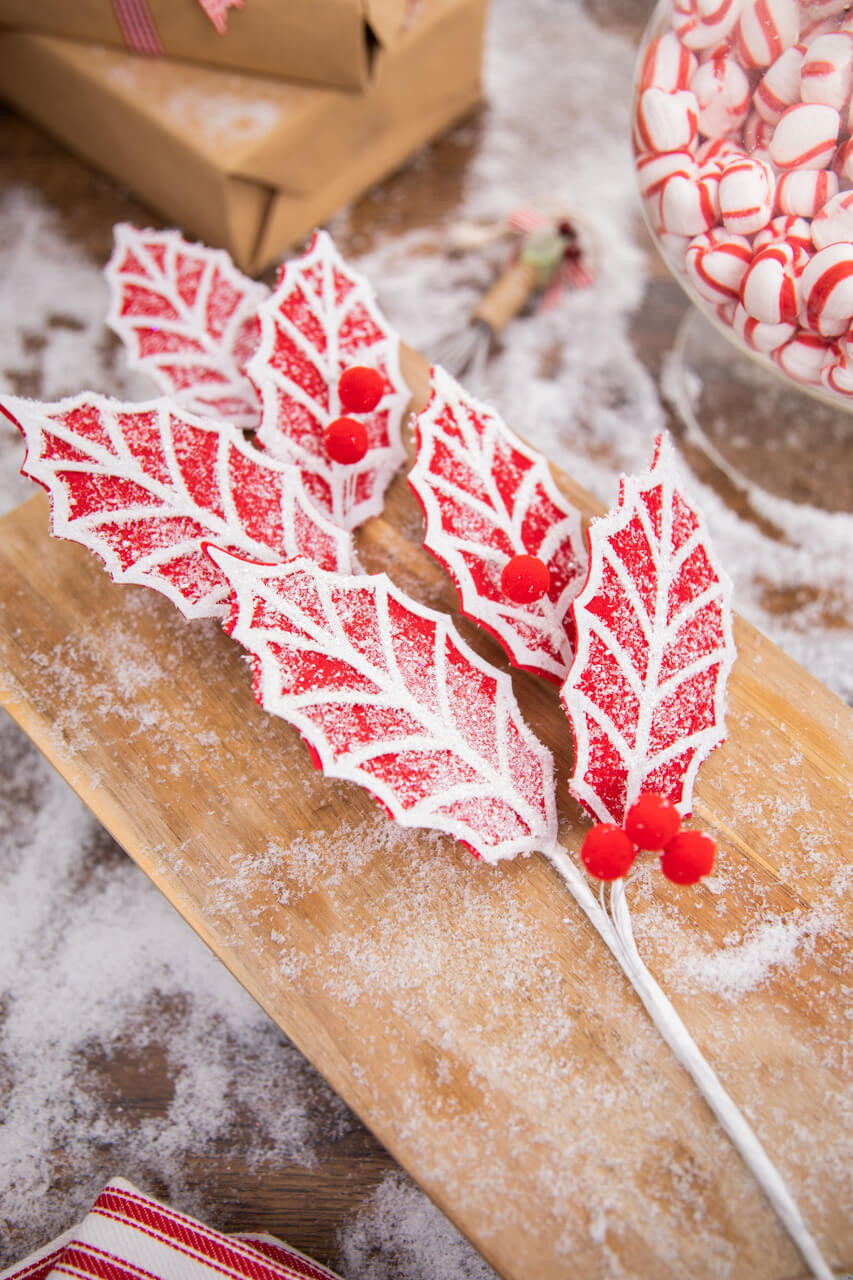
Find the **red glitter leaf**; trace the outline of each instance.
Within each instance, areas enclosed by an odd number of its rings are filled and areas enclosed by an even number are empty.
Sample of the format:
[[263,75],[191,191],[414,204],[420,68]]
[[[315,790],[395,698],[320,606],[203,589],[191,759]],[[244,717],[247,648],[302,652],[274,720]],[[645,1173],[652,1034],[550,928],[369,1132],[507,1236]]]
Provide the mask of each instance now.
[[[408,479],[427,518],[424,545],[451,575],[460,594],[463,612],[496,637],[513,664],[559,683],[566,676],[572,656],[570,603],[585,579],[586,557],[578,513],[557,490],[545,459],[523,443],[492,410],[472,399],[440,366],[432,370],[432,397],[416,421],[418,457]],[[550,587],[542,601],[525,605],[514,603],[501,590],[501,572],[508,559],[517,554],[536,555],[550,570]]]
[[734,659],[729,579],[715,563],[702,522],[678,487],[672,447],[667,437],[659,437],[652,467],[644,475],[623,479],[618,507],[590,527],[590,566],[588,579],[573,603],[578,649],[561,695],[575,737],[576,757],[571,793],[600,821],[621,823],[627,810],[642,791],[658,791],[670,798],[684,815],[690,811],[693,785],[700,762],[724,739],[725,684]]
[[53,535],[74,540],[99,554],[114,580],[148,585],[170,598],[187,617],[226,615],[229,587],[202,551],[202,543],[213,539],[241,554],[279,557],[310,556],[327,568],[349,570],[351,562],[350,536],[326,520],[304,497],[299,471],[253,449],[238,429],[172,409],[164,400],[132,406],[85,394],[50,405],[5,397],[2,410],[20,427],[28,447],[22,472],[43,485],[51,497]]
[[557,836],[552,757],[524,724],[508,677],[478,657],[459,637],[447,616],[422,607],[394,588],[385,575],[352,578],[327,572],[301,558],[277,566],[245,559],[209,545],[206,551],[228,579],[234,595],[226,629],[252,654],[257,701],[295,726],[327,774],[363,785],[402,826],[436,828],[465,842],[478,855],[491,862],[523,852],[553,848]]
[[[317,232],[306,254],[284,264],[276,291],[259,310],[261,333],[259,345],[247,369],[261,397],[262,419],[257,438],[262,447],[278,459],[297,465],[306,477],[306,491],[334,522],[349,530],[382,511],[386,487],[404,459],[400,428],[411,394],[399,368],[399,339],[376,307],[369,282],[348,267],[325,232]],[[348,467],[330,460],[322,436],[328,423],[343,414],[336,385],[342,372],[355,364],[373,367],[384,377],[384,392],[374,411],[360,417],[367,429],[368,449],[361,462]]]
[[115,249],[105,272],[110,290],[109,324],[124,342],[130,364],[146,373],[183,410],[209,417],[223,417],[236,426],[255,427],[259,422],[259,407],[256,393],[244,370],[258,340],[257,309],[268,295],[267,287],[242,275],[225,252],[185,241],[176,231],[139,230],[127,223],[115,227]]

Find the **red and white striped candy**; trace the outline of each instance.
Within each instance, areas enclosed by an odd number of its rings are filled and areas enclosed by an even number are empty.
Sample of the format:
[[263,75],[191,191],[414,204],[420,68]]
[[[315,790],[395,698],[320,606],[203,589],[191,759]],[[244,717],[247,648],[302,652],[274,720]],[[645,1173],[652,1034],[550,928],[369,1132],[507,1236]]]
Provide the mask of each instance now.
[[754,91],[753,102],[758,113],[768,124],[775,125],[779,120],[786,109],[800,100],[800,71],[806,52],[806,45],[799,43],[787,49],[768,69]]
[[678,272],[682,272],[686,251],[690,243],[690,238],[662,231],[658,238],[658,244],[666,259],[674,268]]
[[669,152],[651,152],[641,155],[636,162],[636,168],[640,193],[644,199],[657,196],[661,188],[668,178],[677,173],[694,178],[698,176],[699,167],[690,151],[683,149]]
[[773,353],[773,359],[789,376],[800,382],[813,384],[820,382],[821,371],[831,346],[816,334],[801,330],[796,335]]
[[690,49],[702,50],[720,43],[732,32],[739,18],[743,0],[676,0],[672,18],[672,25],[680,40]]
[[719,228],[713,228],[691,240],[684,257],[684,268],[687,278],[702,298],[714,304],[724,304],[739,299],[741,281],[752,257],[751,244],[745,237],[731,234]]
[[777,198],[779,207],[785,214],[811,218],[838,192],[839,184],[837,175],[831,170],[793,169],[785,172],[780,176],[777,187]]
[[770,154],[775,165],[784,169],[799,167],[818,169],[826,167],[834,153],[841,122],[838,110],[823,104],[813,103],[798,103],[787,109],[775,127],[769,146]]
[[749,235],[758,231],[768,224],[773,214],[776,191],[776,181],[772,169],[760,160],[748,157],[730,161],[724,168],[720,179],[719,192],[720,216],[727,231],[740,235]]
[[796,43],[800,30],[800,11],[796,0],[748,0],[740,18],[737,29],[737,45],[742,65],[751,69],[768,66],[780,57],[785,50]]
[[698,130],[708,138],[718,138],[731,133],[742,125],[749,112],[751,101],[751,86],[746,74],[733,57],[717,56],[699,66],[691,79],[690,88],[698,103]]
[[669,92],[653,87],[643,91],[639,101],[636,118],[636,133],[644,151],[667,152],[687,148],[696,136],[698,123],[698,103],[693,93],[686,90]]
[[756,234],[753,239],[753,249],[755,254],[772,243],[787,241],[795,248],[803,250],[809,255],[812,251],[811,223],[805,218],[792,215],[780,215],[771,220],[767,227]]
[[848,139],[838,149],[832,161],[832,167],[841,180],[848,182],[853,182],[853,139]]
[[821,369],[821,382],[831,391],[846,396],[853,396],[853,366],[845,353],[833,346],[829,351]]
[[723,165],[732,159],[744,156],[746,153],[743,146],[733,136],[708,139],[696,148],[696,159],[701,166],[714,160]]
[[649,45],[644,57],[639,77],[638,88],[640,92],[652,86],[668,92],[687,88],[691,77],[697,66],[696,56],[683,45],[674,31],[666,31]]
[[838,242],[853,242],[853,191],[846,191],[832,197],[814,218],[810,228],[811,239],[815,247],[820,250]]
[[737,304],[733,301],[720,304],[715,308],[717,316],[721,323],[729,328],[732,327],[733,319]]
[[796,326],[792,323],[768,324],[758,321],[747,312],[740,303],[736,308],[732,321],[732,327],[748,346],[767,355],[775,351],[791,338],[796,331]]
[[693,237],[713,227],[719,221],[719,202],[718,198],[719,174],[709,172],[695,180],[676,173],[665,183],[660,192],[659,215],[662,228],[673,234]]
[[817,251],[811,258],[802,272],[801,283],[804,317],[807,325],[823,337],[832,338],[847,332],[853,318],[853,242],[837,242]]
[[848,105],[853,87],[853,36],[845,31],[822,35],[811,43],[802,63],[801,70],[800,97],[803,102],[824,104],[840,111]]
[[765,324],[796,324],[800,308],[800,264],[804,260],[800,251],[784,241],[769,246],[756,255],[744,275],[741,286],[741,302],[749,315]]

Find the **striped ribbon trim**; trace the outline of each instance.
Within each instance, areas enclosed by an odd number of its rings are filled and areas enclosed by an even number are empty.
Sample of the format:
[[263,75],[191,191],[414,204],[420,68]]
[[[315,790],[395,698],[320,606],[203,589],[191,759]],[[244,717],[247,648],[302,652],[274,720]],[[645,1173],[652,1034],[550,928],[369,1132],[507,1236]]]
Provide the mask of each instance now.
[[146,0],[112,0],[113,9],[127,47],[134,53],[147,56],[160,56],[166,53]]
[[270,1236],[226,1236],[141,1194],[130,1183],[117,1179],[108,1184],[80,1225],[52,1244],[1,1275],[0,1280],[58,1280],[67,1277],[77,1280],[340,1280],[333,1272]]
[[[113,9],[127,47],[134,53],[147,56],[161,56],[166,53],[148,4],[147,0],[112,0]],[[226,33],[227,15],[229,8],[242,8],[245,0],[197,0],[200,6],[220,36]]]

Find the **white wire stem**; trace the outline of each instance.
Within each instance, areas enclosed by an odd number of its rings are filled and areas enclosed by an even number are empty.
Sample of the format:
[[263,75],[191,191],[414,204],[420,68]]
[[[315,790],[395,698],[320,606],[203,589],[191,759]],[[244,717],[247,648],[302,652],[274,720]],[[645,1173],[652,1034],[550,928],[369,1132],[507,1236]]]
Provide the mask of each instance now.
[[816,1280],[834,1280],[833,1273],[823,1257],[779,1171],[770,1159],[748,1121],[730,1097],[672,1005],[645,965],[636,946],[623,881],[617,881],[611,886],[609,908],[594,895],[585,876],[563,848],[556,846],[546,854],[630,981],[664,1040],[692,1078],[725,1132],[746,1163]]

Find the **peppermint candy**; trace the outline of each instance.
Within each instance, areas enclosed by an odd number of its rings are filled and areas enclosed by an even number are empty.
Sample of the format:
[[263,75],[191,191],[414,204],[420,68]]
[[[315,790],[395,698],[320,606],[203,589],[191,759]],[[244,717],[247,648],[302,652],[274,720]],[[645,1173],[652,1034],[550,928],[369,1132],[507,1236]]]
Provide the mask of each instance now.
[[748,238],[715,228],[691,240],[684,258],[685,271],[688,279],[698,293],[706,300],[717,305],[739,300],[741,281],[752,259],[752,251]]
[[811,227],[807,218],[790,215],[781,215],[772,219],[768,225],[754,236],[752,241],[753,251],[757,252],[772,243],[784,240],[810,254],[812,249]]
[[800,29],[800,13],[796,0],[751,0],[744,9],[737,28],[737,46],[743,66],[749,68],[767,67],[797,41]]
[[785,214],[812,219],[839,190],[839,178],[832,170],[794,169],[782,174],[778,182],[777,195],[779,207]]
[[644,199],[658,196],[663,186],[670,177],[677,173],[690,179],[698,175],[699,167],[691,152],[685,149],[664,152],[649,152],[639,156],[636,162],[636,168],[640,192]]
[[669,92],[686,89],[698,63],[696,56],[682,44],[675,32],[667,31],[649,45],[644,58],[639,77],[639,87],[641,91],[653,87]]
[[802,63],[800,75],[800,96],[803,102],[824,104],[841,112],[847,106],[853,87],[853,35],[847,32],[836,32],[822,35],[812,42]]
[[847,191],[831,197],[814,218],[811,224],[811,239],[816,249],[821,250],[832,244],[846,241],[853,242],[853,192]]
[[832,347],[821,369],[821,381],[828,390],[847,397],[853,396],[853,366],[845,353]]
[[823,337],[836,337],[847,331],[853,311],[853,243],[842,241],[817,251],[804,268],[801,282],[805,319],[808,326]]
[[707,172],[696,180],[678,173],[672,176],[661,189],[658,209],[661,228],[668,232],[685,236],[696,236],[714,226],[719,220],[719,170],[715,172]]
[[746,157],[730,161],[723,170],[719,186],[720,215],[727,231],[746,236],[760,230],[767,225],[773,214],[776,192],[776,179],[770,166],[760,160]]
[[644,91],[641,95],[636,119],[636,135],[644,150],[655,152],[668,152],[688,147],[696,136],[698,125],[698,104],[693,93],[688,90],[669,92],[653,87]]
[[806,52],[806,45],[796,44],[787,49],[772,64],[765,73],[755,90],[753,96],[754,107],[760,116],[769,124],[775,126],[785,111],[800,99],[800,81],[801,69]]
[[703,50],[720,44],[735,27],[741,12],[742,0],[676,0],[673,15],[673,29],[683,44],[692,50]]
[[801,251],[794,248],[790,243],[784,241],[771,245],[757,254],[743,276],[741,291],[741,300],[746,311],[753,318],[767,324],[792,324],[797,322],[800,308],[800,274],[799,270]]
[[793,336],[796,331],[796,325],[792,323],[769,324],[759,321],[748,313],[743,305],[739,303],[736,307],[730,325],[748,347],[767,355],[777,350]]
[[751,103],[751,91],[748,76],[733,57],[716,56],[698,67],[690,82],[690,89],[698,103],[698,128],[706,137],[717,138],[729,134],[741,125],[748,115]]
[[800,103],[792,106],[782,115],[775,129],[769,145],[770,154],[774,164],[783,169],[796,168],[823,169],[833,157],[841,124],[839,112],[835,108],[817,103]]
[[787,375],[797,381],[808,384],[818,384],[821,379],[821,373],[831,346],[818,335],[800,330],[786,343],[773,353],[773,359]]

